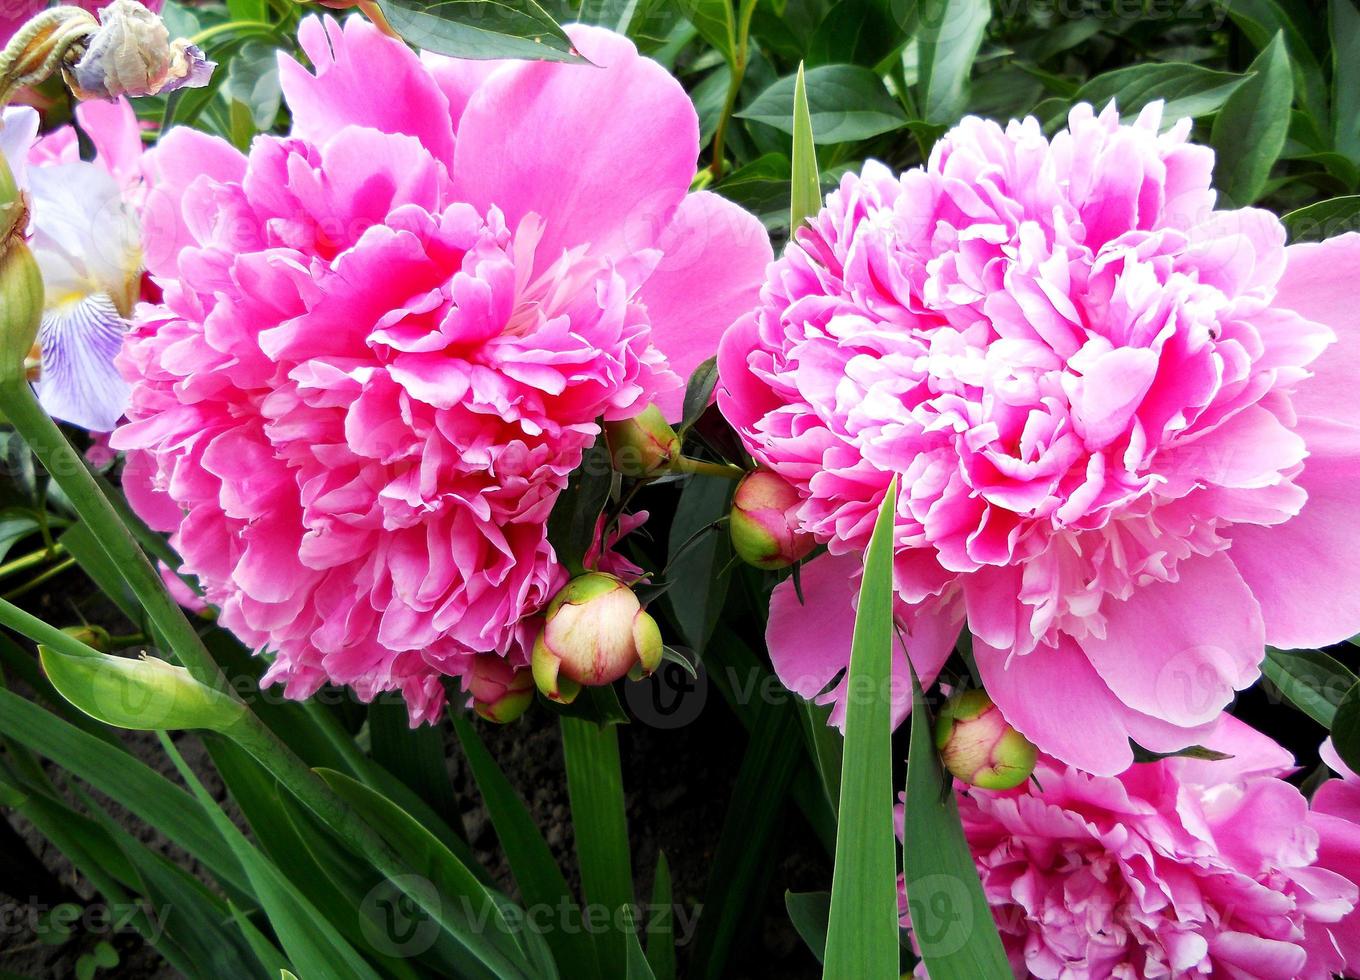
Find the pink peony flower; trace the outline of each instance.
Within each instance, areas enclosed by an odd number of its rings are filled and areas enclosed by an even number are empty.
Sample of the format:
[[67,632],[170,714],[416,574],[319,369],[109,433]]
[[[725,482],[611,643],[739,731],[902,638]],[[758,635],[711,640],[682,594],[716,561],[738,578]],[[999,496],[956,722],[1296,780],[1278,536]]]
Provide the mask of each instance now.
[[[1320,834],[1317,866],[1338,873],[1360,886],[1360,777],[1341,762],[1329,740],[1322,747],[1322,758],[1340,778],[1327,780],[1314,792],[1309,822]],[[1342,956],[1353,972],[1360,971],[1360,905],[1333,931]]]
[[1032,782],[1008,792],[961,787],[959,802],[966,836],[1015,975],[1050,980],[1223,977],[1245,980],[1327,980],[1344,969],[1360,967],[1347,917],[1358,904],[1354,863],[1347,876],[1328,869],[1320,844],[1328,835],[1310,816],[1304,796],[1280,777],[1292,771],[1292,757],[1270,739],[1225,714],[1210,743],[1234,757],[1219,763],[1176,759],[1136,765],[1117,777],[1093,776],[1051,759],[1041,759]]
[[282,58],[282,84],[294,121],[290,137],[258,137],[247,157],[222,141],[183,127],[170,132],[147,158],[153,186],[144,214],[147,266],[164,291],[163,304],[143,308],[122,360],[133,389],[130,422],[114,434],[114,446],[129,452],[127,489],[141,515],[166,530],[226,626],[275,658],[267,677],[301,699],[328,680],[349,685],[363,698],[400,688],[416,722],[436,716],[443,702],[442,676],[463,674],[477,653],[492,652],[526,666],[537,614],[567,578],[546,538],[546,520],[560,492],[605,419],[631,418],[654,400],[675,417],[686,375],[714,350],[719,332],[754,302],[770,245],[756,219],[710,193],[686,195],[698,155],[696,113],[680,85],[620,35],[573,27],[573,40],[594,65],[461,61],[418,55],[365,22],[306,19],[299,39],[316,72]]
[[[966,617],[981,678],[1012,724],[1049,754],[1094,773],[1115,774],[1131,764],[1130,739],[1157,752],[1196,744],[1236,691],[1257,680],[1265,642],[1288,649],[1330,643],[1360,631],[1360,554],[1347,535],[1360,513],[1360,404],[1353,396],[1360,337],[1350,282],[1360,271],[1360,236],[1286,248],[1281,222],[1261,210],[1214,211],[1211,150],[1187,143],[1188,119],[1160,134],[1160,105],[1147,107],[1131,126],[1082,104],[1050,142],[1033,118],[1006,127],[969,117],[938,143],[927,166],[896,176],[874,162],[850,176],[770,271],[759,308],[727,333],[720,352],[719,404],[754,456],[798,487],[802,525],[830,548],[802,576],[818,600],[800,607],[786,583],[773,598],[769,639],[774,663],[793,690],[816,697],[847,664],[855,572],[889,481],[899,474],[895,582],[910,653],[923,682],[936,675]],[[898,714],[905,714],[911,689],[896,684]]]

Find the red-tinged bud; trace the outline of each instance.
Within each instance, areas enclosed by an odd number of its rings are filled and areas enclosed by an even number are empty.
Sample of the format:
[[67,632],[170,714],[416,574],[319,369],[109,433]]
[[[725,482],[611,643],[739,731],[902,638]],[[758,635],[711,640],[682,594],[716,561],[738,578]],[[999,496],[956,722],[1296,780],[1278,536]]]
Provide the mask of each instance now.
[[815,546],[815,538],[801,529],[796,513],[801,500],[793,486],[772,471],[762,469],[753,471],[743,478],[735,491],[730,518],[730,533],[733,546],[738,556],[748,563],[763,569],[779,569],[793,564],[807,555]]
[[605,423],[605,435],[613,466],[622,475],[637,478],[653,477],[667,471],[672,460],[680,456],[681,448],[679,437],[656,405],[649,405],[642,413],[633,418]]
[[472,697],[474,711],[488,721],[505,724],[518,719],[532,702],[534,694],[534,680],[529,669],[512,667],[504,658],[494,654],[482,654],[475,657],[469,672],[463,679],[464,687]]
[[628,675],[645,676],[659,667],[664,647],[655,620],[643,610],[635,594],[618,577],[593,571],[573,578],[556,596],[546,610],[545,625],[534,646],[531,669],[538,689],[551,699],[569,704],[584,686],[603,686]]
[[1010,725],[985,691],[974,689],[955,694],[943,707],[936,722],[935,741],[945,765],[951,774],[965,783],[989,790],[1005,790],[1021,785],[1033,771],[1037,756],[1036,746]]

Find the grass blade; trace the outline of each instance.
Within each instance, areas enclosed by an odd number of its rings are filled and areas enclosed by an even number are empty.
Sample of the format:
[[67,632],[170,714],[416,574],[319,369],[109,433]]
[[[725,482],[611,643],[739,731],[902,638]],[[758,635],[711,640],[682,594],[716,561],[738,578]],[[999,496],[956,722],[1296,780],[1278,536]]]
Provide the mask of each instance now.
[[[585,901],[609,909],[611,923],[620,908],[634,904],[631,860],[616,725],[600,725],[563,715],[561,729],[573,827]],[[600,968],[606,976],[626,975],[628,959],[626,936],[614,928],[597,935]]]
[[790,240],[805,220],[817,214],[822,204],[818,169],[803,64],[799,63],[794,92],[790,203]]
[[866,693],[848,698],[837,842],[825,961],[827,977],[888,980],[899,976],[899,956],[889,691],[894,625],[892,575],[893,539],[897,486],[895,479],[884,500],[868,547],[855,624],[849,672],[849,691]]
[[659,850],[655,873],[651,905],[653,918],[647,923],[648,937],[646,956],[656,980],[675,980],[677,971],[674,926],[673,891],[669,865],[664,852]]

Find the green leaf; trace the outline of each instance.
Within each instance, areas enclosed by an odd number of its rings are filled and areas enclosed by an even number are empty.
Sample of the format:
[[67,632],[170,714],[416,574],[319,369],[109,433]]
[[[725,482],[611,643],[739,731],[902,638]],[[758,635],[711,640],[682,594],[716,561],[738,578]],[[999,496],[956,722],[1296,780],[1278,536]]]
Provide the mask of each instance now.
[[[616,725],[599,726],[581,719],[562,717],[560,723],[573,827],[585,902],[608,909],[611,924],[618,910],[634,903],[630,850]],[[600,967],[606,977],[626,973],[628,957],[626,937],[617,929],[609,928],[596,936]]]
[[1306,34],[1302,26],[1275,0],[1233,0],[1223,6],[1224,12],[1232,19],[1258,50],[1264,50],[1278,32],[1283,32],[1295,74],[1295,89],[1308,115],[1324,121],[1327,92],[1322,70],[1313,52],[1316,42]]
[[570,39],[552,17],[534,0],[436,0],[430,3],[419,0],[378,0],[378,5],[390,24],[405,40],[420,49],[457,58],[477,59],[511,58],[578,63],[586,63],[573,49]]
[[154,657],[123,657],[94,652],[84,656],[71,656],[40,645],[39,652],[45,674],[63,697],[88,715],[115,727],[140,731],[199,729],[225,731],[242,720],[248,710],[244,704],[194,680],[187,670]]
[[0,732],[44,757],[104,793],[183,848],[241,895],[250,894],[250,884],[231,851],[227,848],[193,798],[123,750],[65,723],[54,715],[5,690],[0,690]]
[[673,555],[666,576],[668,581],[687,583],[687,587],[670,589],[664,597],[688,646],[701,655],[716,625],[726,597],[731,574],[728,568],[732,553],[729,536],[725,533],[707,532],[695,540],[696,535],[728,513],[733,484],[728,480],[707,478],[690,478],[682,490],[670,530],[668,554]]
[[794,235],[804,222],[818,213],[822,204],[818,166],[815,149],[815,136],[807,94],[804,69],[801,63],[796,76],[792,114],[793,145],[790,166],[790,236]]
[[548,931],[545,936],[564,975],[569,977],[592,978],[600,976],[596,951],[588,933],[581,928],[581,914],[570,889],[549,847],[527,807],[486,748],[472,723],[463,711],[451,707],[449,715],[491,819],[491,824],[509,863],[524,904],[529,907],[552,907],[562,915],[559,927]]
[[1131,742],[1132,749],[1135,763],[1149,763],[1171,758],[1187,758],[1208,761],[1224,761],[1234,757],[1230,754],[1210,749],[1200,745],[1193,745],[1170,752],[1154,752],[1144,748],[1135,742]]
[[664,851],[658,850],[651,901],[651,918],[647,924],[648,939],[646,953],[648,962],[656,980],[675,980],[677,974],[676,953],[676,940],[674,926],[674,898],[669,865]]
[[1291,243],[1321,241],[1349,231],[1360,231],[1360,195],[1351,195],[1330,199],[1289,212],[1282,216]]
[[913,933],[932,980],[974,980],[979,977],[1008,977],[1012,973],[977,873],[973,857],[963,832],[955,794],[945,779],[934,745],[933,726],[925,698],[913,671],[914,705],[912,710],[904,827],[903,862]]
[[66,529],[59,537],[59,542],[76,559],[82,569],[109,600],[134,624],[143,625],[147,619],[145,614],[117,567],[103,550],[87,525],[80,521]]
[[850,692],[860,692],[847,698],[844,754],[837,840],[825,964],[827,976],[885,980],[899,976],[899,955],[891,743],[891,710],[889,692],[894,635],[892,566],[897,484],[895,477],[882,504],[866,555],[853,636],[848,681]]
[[6,508],[0,511],[0,562],[5,558],[16,543],[38,530],[40,524],[30,511],[20,508]]
[[969,77],[991,17],[990,0],[919,0],[918,62],[919,84],[918,104],[925,122],[942,125],[954,124],[967,105]]
[[582,462],[571,475],[567,487],[558,498],[549,517],[547,528],[548,537],[560,561],[576,574],[583,570],[583,561],[593,542],[597,523],[610,494],[614,476],[611,459],[604,439],[602,435],[583,455]]
[[785,906],[791,921],[799,935],[820,963],[824,962],[831,897],[829,892],[796,893],[792,891],[785,891]]
[[368,713],[371,754],[376,762],[399,779],[438,813],[458,813],[457,801],[449,775],[444,748],[444,731],[437,726],[410,727],[409,713],[404,701],[394,693],[378,697],[369,707]]
[[1352,0],[1332,0],[1328,3],[1332,66],[1331,116],[1335,148],[1350,159],[1360,158],[1360,14]]
[[1328,654],[1314,650],[1283,651],[1268,647],[1261,670],[1289,702],[1328,729],[1332,728],[1335,714],[1344,697],[1358,681],[1355,674]]
[[627,947],[626,980],[656,980],[646,956],[641,945],[631,906],[625,906],[623,913]]
[[1342,762],[1353,771],[1360,771],[1360,683],[1357,683],[1343,696],[1336,709],[1331,731],[1333,745]]
[[717,364],[715,355],[702,363],[695,369],[688,381],[683,402],[681,431],[690,428],[708,408],[717,382]]
[[1216,117],[1212,128],[1211,143],[1216,151],[1215,186],[1237,206],[1250,205],[1261,196],[1272,168],[1284,148],[1289,126],[1289,110],[1293,100],[1293,71],[1282,31],[1252,63],[1247,80],[1231,94]]
[[1072,102],[1091,102],[1099,112],[1111,101],[1115,101],[1122,116],[1134,114],[1153,101],[1164,100],[1162,123],[1166,128],[1182,117],[1197,118],[1217,111],[1247,78],[1243,75],[1211,70],[1191,63],[1156,63],[1130,66],[1100,75],[1084,84]]
[[737,45],[735,17],[732,0],[676,0],[678,7],[703,39],[717,51],[730,66],[733,62]]
[[502,976],[524,976],[528,970],[524,955],[493,895],[461,861],[436,837],[410,815],[378,792],[342,773],[323,769],[317,772],[334,791],[350,804],[425,881],[421,887],[429,887],[442,901],[439,923],[485,965]]
[[[901,129],[908,120],[900,106],[887,91],[882,80],[868,69],[852,65],[824,65],[807,71],[805,82],[813,139],[818,145],[857,141]],[[795,93],[798,86],[798,74],[776,80],[737,116],[766,124],[783,132],[795,134]]]
[[378,975],[342,936],[280,871],[275,864],[254,848],[207,792],[182,757],[168,735],[160,733],[158,738],[193,794],[245,869],[253,888],[286,954],[303,977],[333,977],[339,980],[379,980]]
[[798,731],[799,717],[784,704],[760,703],[711,866],[699,928],[691,955],[689,976],[707,978],[727,977],[728,956],[744,930],[749,928],[763,906],[763,898],[778,859],[775,850],[784,818],[784,802],[795,772],[803,758]]

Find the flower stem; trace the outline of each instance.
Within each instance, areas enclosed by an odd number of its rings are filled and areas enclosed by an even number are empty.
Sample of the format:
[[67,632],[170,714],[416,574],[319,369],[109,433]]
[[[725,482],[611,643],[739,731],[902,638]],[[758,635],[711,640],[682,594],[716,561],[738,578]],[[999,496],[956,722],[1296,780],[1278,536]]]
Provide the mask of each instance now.
[[39,550],[12,560],[0,566],[0,578],[4,578],[12,574],[23,571],[64,554],[65,548],[58,542],[50,548],[45,547]]
[[710,169],[713,179],[720,179],[723,171],[725,134],[735,107],[747,66],[750,24],[757,5],[756,0],[741,0],[731,60],[729,64],[731,76],[725,102],[714,133],[713,142],[713,158]]
[[742,479],[746,474],[745,469],[729,464],[715,463],[684,456],[678,456],[671,461],[670,468],[671,472],[719,477],[736,481]]
[[76,565],[76,559],[72,557],[68,558],[49,568],[31,580],[17,587],[4,595],[5,600],[11,600],[27,593],[46,582],[70,569]]

